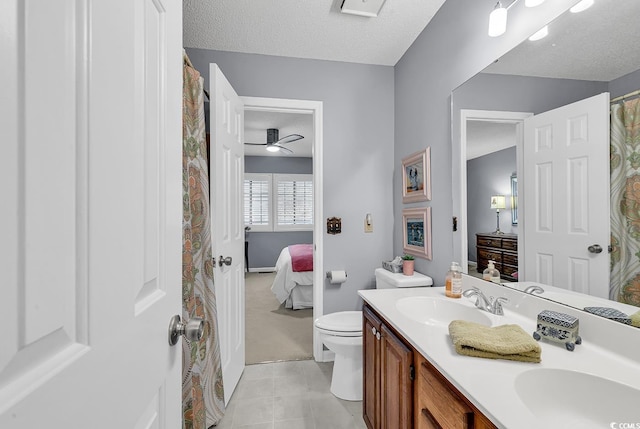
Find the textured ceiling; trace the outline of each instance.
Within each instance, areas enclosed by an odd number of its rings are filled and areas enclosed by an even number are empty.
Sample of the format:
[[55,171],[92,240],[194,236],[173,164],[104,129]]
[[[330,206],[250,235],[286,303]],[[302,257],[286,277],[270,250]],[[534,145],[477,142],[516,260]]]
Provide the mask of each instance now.
[[467,145],[466,150],[467,160],[469,160],[508,148],[516,145],[516,125],[512,123],[503,123],[492,121],[487,121],[469,120],[467,123]]
[[283,144],[283,146],[293,151],[293,154],[285,154],[281,152],[268,152],[264,146],[245,145],[245,156],[278,156],[301,157],[312,157],[313,137],[313,117],[309,114],[303,114],[276,112],[255,111],[245,110],[245,142],[258,143],[265,143],[267,140],[267,128],[274,128],[279,129],[279,137],[282,138],[291,134],[301,134],[304,138],[294,142]]
[[443,4],[445,0],[386,0],[378,16],[373,18],[344,14],[339,11],[342,0],[183,0],[183,40],[185,47],[302,58],[306,58],[394,66]]
[[596,0],[592,7],[582,12],[575,14],[567,12],[548,25],[550,35],[536,42],[526,41],[505,55],[484,71],[488,73],[508,74],[599,81],[608,82],[634,71],[640,69],[640,49],[638,43],[640,36],[640,0]]

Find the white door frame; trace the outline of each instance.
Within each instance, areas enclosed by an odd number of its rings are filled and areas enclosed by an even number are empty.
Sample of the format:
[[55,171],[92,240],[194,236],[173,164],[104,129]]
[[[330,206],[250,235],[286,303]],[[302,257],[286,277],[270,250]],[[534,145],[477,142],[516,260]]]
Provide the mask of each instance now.
[[[460,177],[459,202],[460,212],[458,220],[458,226],[460,233],[460,254],[458,258],[464,272],[467,273],[468,267],[467,206],[467,123],[469,120],[516,124],[516,145],[517,157],[516,168],[518,172],[523,171],[523,147],[524,137],[523,130],[524,120],[534,114],[522,112],[478,110],[460,109],[460,126],[459,159],[454,161],[454,171],[460,171]],[[523,266],[524,257],[522,253],[524,249],[524,231],[520,230],[518,236],[518,246],[519,274],[525,275],[521,270]],[[518,194],[517,205],[519,222],[525,222],[523,200]],[[519,187],[522,187],[522,178],[518,176]]]
[[[323,315],[323,302],[324,282],[323,259],[323,154],[323,103],[319,101],[255,97],[241,97],[245,106],[245,110],[255,111],[312,114],[314,138],[312,150],[313,158],[314,213],[313,240],[314,245],[313,306],[313,321]],[[313,333],[313,356],[316,361],[322,361],[323,347],[318,334],[314,328]]]

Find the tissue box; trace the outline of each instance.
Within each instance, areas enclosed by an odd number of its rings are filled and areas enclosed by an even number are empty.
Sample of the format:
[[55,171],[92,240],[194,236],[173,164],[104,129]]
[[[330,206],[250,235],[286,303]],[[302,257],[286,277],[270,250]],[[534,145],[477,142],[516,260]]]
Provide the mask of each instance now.
[[402,264],[393,264],[392,261],[382,261],[382,266],[384,269],[393,273],[401,273],[402,271]]
[[579,335],[579,321],[576,317],[563,313],[547,310],[545,310],[537,315],[537,329],[533,334],[534,339],[539,340],[544,337],[549,340],[557,342],[564,343],[568,351],[573,351],[576,344],[580,345],[582,341]]

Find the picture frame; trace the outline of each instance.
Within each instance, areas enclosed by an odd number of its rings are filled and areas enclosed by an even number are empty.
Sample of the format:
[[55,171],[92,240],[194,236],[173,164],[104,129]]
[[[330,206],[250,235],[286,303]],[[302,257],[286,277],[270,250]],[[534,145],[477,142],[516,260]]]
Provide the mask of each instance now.
[[403,210],[402,214],[403,236],[403,251],[405,253],[430,260],[432,259],[432,242],[431,219],[431,207],[426,207],[422,208],[413,208]]
[[402,169],[403,203],[407,203],[431,200],[430,153],[430,146],[425,149],[415,153],[407,157],[402,160]]

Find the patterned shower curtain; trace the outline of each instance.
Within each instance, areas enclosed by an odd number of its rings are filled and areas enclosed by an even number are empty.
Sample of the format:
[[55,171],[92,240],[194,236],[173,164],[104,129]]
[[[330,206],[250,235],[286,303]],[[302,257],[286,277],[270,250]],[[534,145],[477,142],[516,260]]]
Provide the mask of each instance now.
[[202,340],[197,342],[183,341],[182,373],[183,377],[183,429],[206,429],[218,423],[224,414],[224,398],[213,279],[212,250],[210,230],[211,222],[209,208],[209,181],[205,134],[203,79],[185,55],[183,74],[183,278],[183,318],[187,320],[197,316],[205,320],[205,332]]
[[610,157],[611,191],[611,244],[610,299],[634,305],[640,306],[640,99],[622,102],[611,105],[611,134]]

